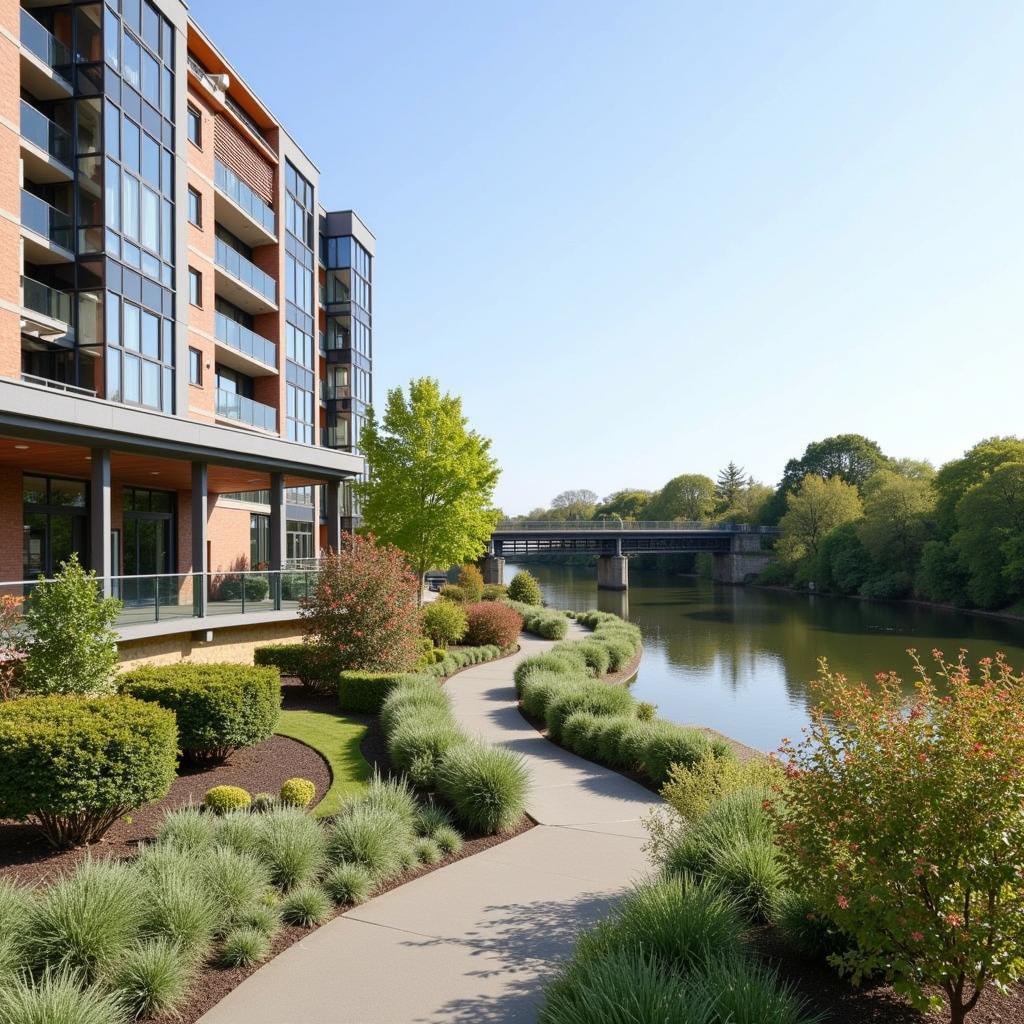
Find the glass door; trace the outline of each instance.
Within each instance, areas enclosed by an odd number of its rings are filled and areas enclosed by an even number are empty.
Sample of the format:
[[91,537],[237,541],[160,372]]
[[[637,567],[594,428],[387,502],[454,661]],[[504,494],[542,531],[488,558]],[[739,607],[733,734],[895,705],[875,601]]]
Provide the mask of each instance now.
[[125,579],[122,598],[126,604],[153,604],[159,591],[161,603],[177,601],[177,589],[172,580],[165,580],[161,583],[154,577],[172,572],[174,524],[173,495],[167,493],[126,488],[123,521],[123,551]]

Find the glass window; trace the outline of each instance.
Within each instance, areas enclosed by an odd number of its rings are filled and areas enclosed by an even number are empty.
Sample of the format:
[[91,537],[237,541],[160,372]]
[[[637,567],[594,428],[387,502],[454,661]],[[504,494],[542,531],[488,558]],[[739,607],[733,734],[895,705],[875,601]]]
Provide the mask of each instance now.
[[134,351],[139,351],[141,347],[141,333],[140,318],[141,310],[136,306],[130,303],[124,303],[123,324],[123,346]]
[[168,201],[163,199],[162,205],[161,256],[168,261],[173,260],[173,241],[174,237],[173,228],[173,205]]
[[198,307],[202,307],[202,277],[201,273],[190,267],[189,270],[189,300],[191,304]]
[[139,44],[126,32],[123,36],[123,75],[125,80],[136,89],[140,89],[141,83],[141,50]]
[[122,397],[121,388],[121,354],[117,349],[108,348],[106,354],[107,371],[106,392],[106,399],[113,401],[120,401]]
[[144,355],[154,359],[160,359],[159,319],[147,311],[142,311],[142,351]]
[[200,192],[189,186],[188,193],[188,221],[197,227],[201,227],[202,221],[202,198]]
[[162,322],[162,361],[171,365],[174,361],[173,351],[174,343],[174,321],[165,318]]
[[202,128],[201,115],[199,111],[190,104],[187,111],[187,128],[189,140],[197,146],[201,148],[202,144]]
[[23,475],[23,502],[29,504],[45,504],[47,500],[47,478]]
[[120,158],[120,115],[118,109],[108,102],[104,106],[104,123],[105,145],[107,156]]
[[140,399],[140,375],[141,361],[138,357],[126,354],[124,358],[124,398],[126,402],[138,403]]
[[190,384],[197,386],[202,386],[202,356],[199,350],[189,347],[189,364]]
[[161,109],[164,116],[169,119],[173,119],[174,115],[173,111],[174,95],[174,76],[166,66],[162,68],[162,78]]
[[105,45],[105,60],[115,69],[119,69],[119,51],[120,31],[117,18],[109,9],[105,9],[104,33]]
[[160,184],[160,174],[161,150],[159,145],[149,134],[143,133],[142,138],[142,161],[141,166],[143,177],[158,188]]
[[114,162],[107,159],[105,173],[105,220],[107,226],[116,229],[120,224],[121,203],[120,188],[120,169]]
[[123,119],[123,161],[128,168],[135,171],[140,170],[140,128],[128,118]]
[[159,196],[149,188],[143,188],[142,197],[142,225],[141,240],[143,244],[155,252],[159,252],[159,231],[160,211]]
[[161,158],[162,169],[161,180],[161,188],[164,194],[171,196],[174,192],[173,157],[169,150],[163,148]]
[[120,344],[120,298],[109,290],[106,294],[106,339],[108,344],[115,345]]
[[51,479],[50,483],[49,504],[57,506],[86,507],[86,484],[81,481],[75,481]]
[[161,17],[149,3],[142,3],[142,36],[147,46],[156,53],[160,51],[160,39]]
[[160,365],[147,360],[142,363],[142,404],[152,408],[160,408]]
[[122,208],[123,230],[126,235],[133,239],[138,240],[139,236],[139,213],[140,185],[138,181],[125,173],[122,184]]
[[142,63],[142,91],[144,96],[154,107],[159,108],[160,74],[159,65],[154,57],[144,50],[141,55]]

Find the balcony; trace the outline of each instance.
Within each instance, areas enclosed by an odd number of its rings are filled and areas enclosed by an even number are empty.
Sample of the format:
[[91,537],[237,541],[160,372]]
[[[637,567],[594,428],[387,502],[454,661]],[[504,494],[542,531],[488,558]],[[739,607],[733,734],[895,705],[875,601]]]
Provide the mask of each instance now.
[[218,159],[215,164],[215,219],[249,246],[275,244],[277,240],[276,227],[276,216],[272,208],[265,202],[229,168]]
[[30,262],[38,264],[49,264],[73,261],[73,225],[71,216],[57,209],[23,188],[21,194],[21,215],[22,233],[25,245],[25,258]]
[[265,376],[277,373],[277,344],[257,334],[218,311],[215,316],[215,335],[220,349],[217,361],[251,376]]
[[29,278],[22,278],[21,332],[41,340],[54,341],[68,335],[71,330],[71,298],[69,294]]
[[256,314],[277,311],[277,282],[222,239],[217,238],[215,253],[215,280],[216,292],[246,312]]
[[243,424],[274,433],[277,433],[277,412],[274,408],[235,393],[219,389],[216,393],[216,416],[221,419]]
[[51,120],[30,104],[22,99],[20,115],[21,149],[26,178],[37,183],[51,183],[74,180],[70,165],[73,150],[71,134]]
[[58,40],[24,8],[20,10],[20,20],[21,85],[39,99],[56,99],[68,97],[72,92],[72,86],[65,75],[72,65],[71,48]]

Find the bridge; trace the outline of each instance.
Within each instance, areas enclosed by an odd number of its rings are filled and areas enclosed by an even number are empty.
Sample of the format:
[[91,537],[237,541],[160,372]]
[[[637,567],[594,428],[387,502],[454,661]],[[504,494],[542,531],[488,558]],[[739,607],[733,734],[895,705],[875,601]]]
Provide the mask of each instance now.
[[718,582],[741,583],[750,575],[759,573],[775,556],[768,548],[768,542],[779,534],[779,528],[730,523],[604,521],[502,521],[493,533],[484,566],[485,582],[503,583],[505,557],[538,553],[565,552],[593,554],[598,558],[598,588],[625,591],[628,587],[628,557],[637,554],[710,553],[713,557],[713,578]]

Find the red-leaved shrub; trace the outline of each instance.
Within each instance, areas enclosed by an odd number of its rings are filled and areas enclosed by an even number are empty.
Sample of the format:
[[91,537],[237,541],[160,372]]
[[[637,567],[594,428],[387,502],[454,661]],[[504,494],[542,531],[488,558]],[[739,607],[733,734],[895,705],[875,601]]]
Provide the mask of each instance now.
[[469,646],[495,645],[503,649],[510,647],[515,644],[523,626],[523,618],[506,604],[492,601],[473,604],[465,607],[468,627],[462,643]]
[[301,612],[307,642],[316,652],[324,676],[348,669],[399,671],[412,668],[419,657],[419,624],[417,604],[418,581],[409,569],[402,552],[394,546],[378,544],[374,537],[343,534],[341,549],[322,558],[310,598],[304,600]]

